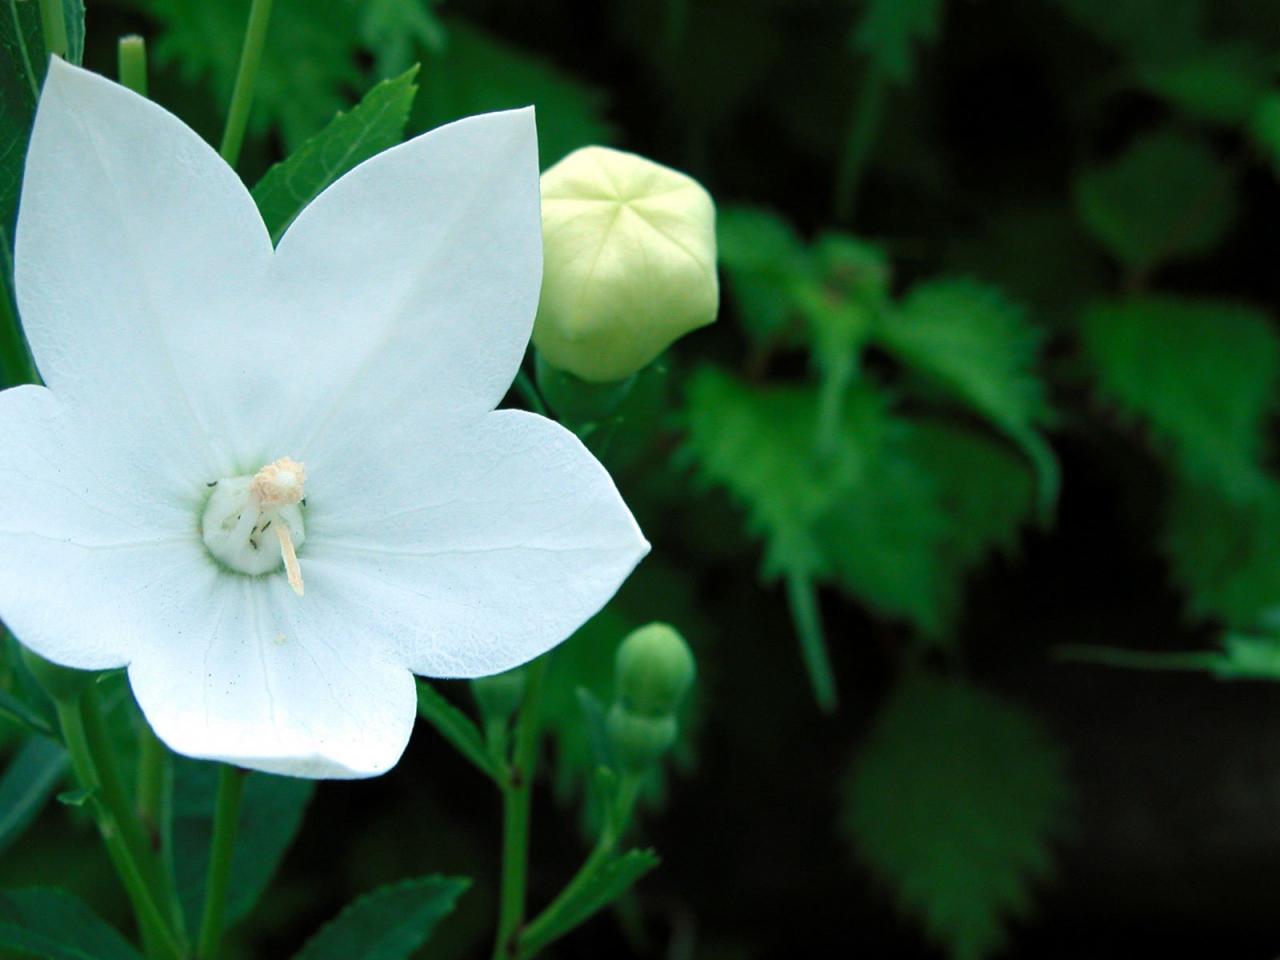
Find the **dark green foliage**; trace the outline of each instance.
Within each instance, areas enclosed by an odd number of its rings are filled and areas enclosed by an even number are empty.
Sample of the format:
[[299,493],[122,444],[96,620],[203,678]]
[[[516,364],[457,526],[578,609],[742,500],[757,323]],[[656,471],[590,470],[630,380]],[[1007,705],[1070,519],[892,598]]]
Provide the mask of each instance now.
[[107,925],[79,900],[64,891],[48,889],[0,891],[0,947],[43,960],[141,960],[141,955],[113,929]]
[[891,890],[901,910],[922,923],[931,938],[957,960],[978,960],[992,955],[1005,944],[1007,920],[1026,916],[1032,907],[1032,884],[1046,880],[1053,872],[1052,838],[1064,825],[1069,797],[1063,758],[1034,717],[1015,706],[964,683],[923,674],[910,674],[901,681],[880,713],[868,739],[854,759],[845,800],[842,823],[862,862]]
[[437,875],[402,881],[368,893],[352,903],[313,936],[296,956],[294,960],[406,960],[429,939],[436,925],[451,912],[458,897],[468,888],[470,881],[463,878],[448,878]]
[[1083,172],[1076,181],[1075,198],[1080,217],[1096,238],[1120,263],[1136,271],[1147,271],[1170,260],[1210,253],[1222,239],[1234,219],[1236,207],[1235,186],[1231,173],[1205,142],[1169,132],[1142,137],[1111,163]]
[[417,88],[413,81],[418,70],[415,66],[397,77],[378,84],[349,112],[341,112],[319,133],[310,138],[287,158],[269,169],[253,190],[253,195],[273,240],[277,241],[300,211],[326,187],[354,166],[401,141]]
[[444,50],[424,63],[421,94],[414,112],[415,127],[428,128],[475,113],[534,105],[537,109],[540,158],[544,169],[577,147],[613,141],[613,132],[603,116],[606,99],[603,93],[581,84],[547,61],[510,46],[476,28],[457,21],[447,21],[448,42]]
[[1259,311],[1232,304],[1150,297],[1095,305],[1086,311],[1079,325],[1083,347],[1097,379],[1100,394],[1126,416],[1147,426],[1162,452],[1169,453],[1178,471],[1233,496],[1254,495],[1264,483],[1260,465],[1267,452],[1266,429],[1280,389],[1280,340],[1269,318]]
[[49,739],[37,736],[28,738],[13,757],[0,780],[0,854],[18,839],[43,808],[66,776],[68,769],[67,757],[61,745]]
[[915,45],[935,40],[939,30],[943,4],[942,0],[867,0],[864,13],[854,35],[854,46],[876,64],[885,75],[895,81],[904,82],[911,79],[914,71]]
[[[247,914],[259,900],[301,826],[303,815],[316,786],[312,781],[249,772],[244,788],[226,911],[227,923],[233,923]],[[190,929],[198,929],[208,870],[209,849],[219,767],[215,764],[174,758],[172,853],[178,891]]]

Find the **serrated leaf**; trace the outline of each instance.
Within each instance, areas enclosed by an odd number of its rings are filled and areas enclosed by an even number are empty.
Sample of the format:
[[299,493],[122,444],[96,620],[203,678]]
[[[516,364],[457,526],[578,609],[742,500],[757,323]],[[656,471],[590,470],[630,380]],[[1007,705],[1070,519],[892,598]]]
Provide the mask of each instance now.
[[1226,125],[1240,125],[1248,121],[1268,91],[1272,74],[1270,59],[1247,43],[1227,43],[1200,49],[1181,59],[1147,64],[1139,70],[1139,81],[1149,90],[1192,117]]
[[286,159],[272,166],[253,189],[253,196],[275,243],[300,211],[340,176],[360,163],[401,142],[417,87],[413,81],[419,69],[415,65],[397,77],[378,83],[350,112],[339,112],[322,131],[306,141]]
[[1114,161],[1078,174],[1073,188],[1077,212],[1096,240],[1118,261],[1134,271],[1146,272],[1170,260],[1207,255],[1217,247],[1234,221],[1237,206],[1236,185],[1232,172],[1203,141],[1172,132],[1142,136]]
[[1005,942],[1007,920],[1028,915],[1033,909],[1032,886],[1054,872],[1050,841],[1064,823],[1070,794],[1060,750],[1034,718],[1018,707],[961,682],[925,675],[910,675],[901,680],[878,715],[868,739],[854,759],[844,802],[842,823],[860,858],[893,893],[902,911],[921,922],[930,938],[946,948],[953,960],[976,960],[993,955]]
[[536,105],[538,113],[539,154],[544,169],[578,147],[612,141],[612,128],[604,119],[605,93],[565,74],[552,63],[510,45],[474,27],[452,18],[444,23],[450,40],[443,51],[423,64],[422,90],[413,114],[415,128],[426,129],[463,117],[488,111]]
[[879,327],[879,342],[910,369],[925,375],[987,420],[1021,449],[1037,476],[1039,511],[1047,519],[1058,496],[1059,472],[1056,458],[1039,428],[1049,415],[1045,390],[1035,371],[1041,335],[1028,321],[1022,309],[1005,298],[998,290],[965,278],[926,282],[913,288],[896,315]]
[[488,749],[484,737],[474,722],[464,713],[447,700],[425,680],[419,679],[417,685],[418,714],[425,719],[467,759],[496,782],[501,784],[505,779],[506,775]]
[[886,77],[896,82],[908,82],[913,76],[916,45],[934,41],[939,33],[943,0],[867,0],[864,12],[854,34],[854,47],[875,63]]
[[382,887],[357,899],[315,934],[296,956],[294,960],[405,960],[429,939],[437,924],[452,911],[457,899],[471,884],[466,878],[450,878],[434,875],[404,881]]
[[1248,497],[1227,497],[1209,485],[1184,482],[1176,483],[1166,508],[1166,523],[1163,544],[1175,580],[1188,594],[1188,610],[1194,617],[1219,619],[1244,630],[1280,624],[1280,486],[1270,479]]
[[933,479],[905,458],[891,454],[881,457],[814,523],[813,530],[828,565],[840,586],[882,617],[907,620],[929,637],[939,637],[956,610],[959,584],[948,577],[943,555],[947,527]]
[[691,378],[688,401],[689,450],[704,481],[725,488],[747,511],[748,529],[765,540],[764,574],[771,578],[785,571],[812,573],[824,569],[823,555],[812,534],[812,525],[866,466],[883,436],[882,402],[870,386],[859,383],[849,390],[838,447],[820,460],[815,456],[814,447],[819,395],[812,389],[786,386],[753,388],[709,367]]
[[[226,924],[234,923],[253,909],[297,834],[315,786],[314,781],[247,772],[232,862],[226,912]],[[190,929],[198,930],[206,883],[219,765],[173,757],[173,793],[172,856],[178,893]]]
[[0,854],[16,841],[44,808],[65,777],[68,767],[67,753],[59,744],[43,737],[29,737],[19,748],[0,779]]
[[527,935],[520,941],[526,955],[532,955],[550,943],[578,927],[630,889],[639,879],[658,865],[659,859],[652,850],[633,849],[609,862],[593,874],[590,882],[577,887],[571,896],[557,903],[527,928]]
[[1095,374],[1100,395],[1128,417],[1145,425],[1161,451],[1190,479],[1214,486],[1233,498],[1251,496],[1264,483],[1259,464],[1268,452],[1267,427],[1280,387],[1280,340],[1265,313],[1233,304],[1149,297],[1096,305],[1085,312],[1080,327],[1083,348]]
[[113,929],[95,915],[84,903],[65,891],[50,889],[0,890],[0,947],[47,960],[141,960],[140,954]]

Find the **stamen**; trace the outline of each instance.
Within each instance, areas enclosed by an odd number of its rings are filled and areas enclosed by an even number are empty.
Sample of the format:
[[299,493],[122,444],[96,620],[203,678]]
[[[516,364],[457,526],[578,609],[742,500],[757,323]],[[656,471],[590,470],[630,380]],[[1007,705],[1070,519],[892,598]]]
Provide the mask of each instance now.
[[304,586],[299,564],[292,538],[286,523],[275,524],[276,535],[279,540],[289,583],[294,592],[300,597],[304,595]]
[[268,508],[298,504],[303,498],[306,475],[305,465],[286,457],[262,467],[254,477],[250,489],[251,493],[263,507]]

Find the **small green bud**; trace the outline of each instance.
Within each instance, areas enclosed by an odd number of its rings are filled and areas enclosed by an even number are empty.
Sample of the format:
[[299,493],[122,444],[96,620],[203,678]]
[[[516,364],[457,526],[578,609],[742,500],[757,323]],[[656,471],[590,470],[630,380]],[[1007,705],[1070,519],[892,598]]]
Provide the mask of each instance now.
[[505,723],[519,707],[523,699],[526,679],[524,668],[520,667],[500,674],[473,679],[471,683],[471,690],[482,715],[486,721],[492,722]]
[[97,678],[97,672],[69,668],[50,662],[27,648],[22,646],[22,654],[25,665],[43,689],[56,701],[72,701],[79,697]]
[[615,664],[615,678],[618,701],[631,713],[639,716],[658,717],[673,715],[693,682],[696,670],[694,658],[686,642],[675,629],[665,623],[653,623],[633,631],[618,648]]
[[555,367],[539,352],[536,356],[535,374],[538,387],[544,398],[561,421],[580,424],[600,421],[614,413],[629,394],[636,379],[635,374],[619,381],[604,383],[590,383],[573,374]]
[[716,264],[715,206],[708,192],[691,177],[633,154],[593,145],[571,153],[541,176],[545,275],[532,340],[547,362],[584,380],[599,383],[622,380],[646,366],[679,337],[716,319],[719,297]]
[[674,744],[677,734],[677,725],[674,715],[655,717],[638,715],[628,711],[620,701],[612,706],[607,717],[607,728],[611,750],[620,768],[625,772],[641,773],[662,757]]

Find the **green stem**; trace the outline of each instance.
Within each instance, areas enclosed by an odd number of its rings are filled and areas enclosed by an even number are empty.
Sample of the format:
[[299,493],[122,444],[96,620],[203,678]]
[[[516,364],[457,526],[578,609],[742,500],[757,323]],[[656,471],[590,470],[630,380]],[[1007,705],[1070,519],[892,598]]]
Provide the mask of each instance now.
[[521,396],[534,412],[544,416],[550,416],[548,409],[539,391],[531,378],[522,367],[517,373],[514,385]]
[[225,765],[221,768],[215,808],[214,827],[203,911],[197,950],[197,960],[216,960],[221,942],[234,845],[246,775],[243,770]]
[[613,862],[618,847],[628,827],[642,780],[633,774],[625,774],[619,784],[613,807],[605,817],[600,837],[592,851],[574,876],[556,898],[523,931],[519,941],[518,960],[528,960],[571,930],[566,929],[553,933],[565,904],[573,903],[582,889],[594,883],[597,873]]
[[787,594],[793,620],[798,635],[805,664],[809,674],[815,698],[821,710],[827,713],[832,712],[838,704],[834,676],[827,650],[815,586],[807,574],[791,572],[786,575]]
[[182,960],[184,953],[167,924],[121,831],[118,819],[106,801],[101,774],[96,762],[81,700],[56,700],[55,704],[64,743],[67,749],[77,781],[81,788],[92,792],[90,806],[109,857],[119,876],[133,907],[149,956]]
[[145,41],[140,35],[129,35],[120,38],[118,42],[118,77],[122,85],[144,97],[148,96],[147,61]]
[[272,0],[253,0],[248,21],[239,65],[220,149],[220,153],[229,165],[235,166],[239,158],[254,92],[258,68],[260,63],[271,12]]
[[65,58],[68,50],[68,41],[65,18],[62,4],[62,0],[39,0],[39,4],[46,50],[48,55],[55,55]]
[[874,61],[868,67],[851,120],[836,181],[835,201],[837,217],[845,221],[852,220],[859,185],[877,136],[885,107],[887,84],[881,68]]
[[540,699],[548,658],[543,656],[528,667],[524,697],[515,729],[513,755],[509,776],[503,790],[503,847],[498,928],[494,951],[494,960],[516,957],[519,949],[519,935],[524,922],[527,881],[532,786],[536,771]]

